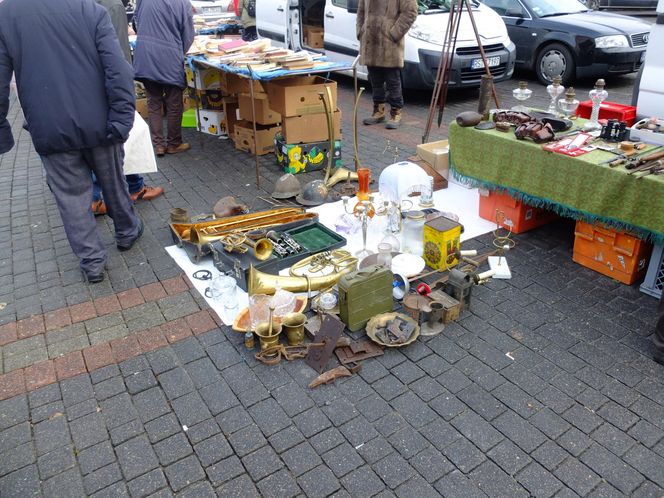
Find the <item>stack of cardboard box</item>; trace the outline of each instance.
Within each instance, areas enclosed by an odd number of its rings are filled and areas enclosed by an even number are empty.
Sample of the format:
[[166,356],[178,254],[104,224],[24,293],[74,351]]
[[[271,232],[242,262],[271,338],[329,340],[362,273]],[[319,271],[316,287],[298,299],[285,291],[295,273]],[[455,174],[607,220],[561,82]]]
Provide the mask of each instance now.
[[331,106],[335,111],[333,115],[335,146],[332,152],[336,167],[341,164],[341,113],[337,108],[337,87],[336,82],[317,76],[307,76],[278,79],[270,82],[266,86],[267,96],[271,107],[281,114],[282,132],[275,140],[275,150],[278,162],[286,172],[297,173],[323,169],[326,165],[329,152],[329,136],[327,118],[324,105],[319,95],[326,93],[326,87],[330,88]]

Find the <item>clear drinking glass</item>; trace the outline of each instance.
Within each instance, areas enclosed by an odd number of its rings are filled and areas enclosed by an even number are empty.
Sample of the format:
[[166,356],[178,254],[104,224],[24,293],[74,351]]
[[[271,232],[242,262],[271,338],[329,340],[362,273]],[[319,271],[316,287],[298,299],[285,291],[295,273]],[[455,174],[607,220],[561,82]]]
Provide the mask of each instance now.
[[391,244],[382,242],[378,244],[377,264],[391,270],[392,256],[392,248]]

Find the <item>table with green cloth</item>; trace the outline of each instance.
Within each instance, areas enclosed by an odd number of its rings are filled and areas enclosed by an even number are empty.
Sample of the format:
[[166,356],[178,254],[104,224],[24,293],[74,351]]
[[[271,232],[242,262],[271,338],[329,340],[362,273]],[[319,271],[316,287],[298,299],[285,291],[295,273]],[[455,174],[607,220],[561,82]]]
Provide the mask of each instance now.
[[[597,150],[575,157],[543,150],[542,146],[528,139],[516,140],[513,131],[479,130],[472,127],[461,127],[455,122],[449,126],[450,166],[455,176],[475,186],[492,190],[504,190],[512,196],[530,205],[550,209],[562,216],[594,222],[598,221],[612,228],[629,231],[642,238],[648,239],[658,244],[664,242],[664,175],[649,175],[639,179],[636,175],[628,175],[628,170],[623,165],[612,168],[600,163],[618,157],[610,152]],[[585,120],[578,119],[574,126],[581,126]],[[645,150],[655,149],[654,145]]]

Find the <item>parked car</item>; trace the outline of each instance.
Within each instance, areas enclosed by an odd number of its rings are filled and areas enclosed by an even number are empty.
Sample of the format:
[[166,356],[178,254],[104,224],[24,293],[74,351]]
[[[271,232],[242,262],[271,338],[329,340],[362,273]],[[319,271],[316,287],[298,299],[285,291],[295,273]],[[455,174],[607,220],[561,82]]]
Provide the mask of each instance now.
[[506,25],[510,38],[516,46],[516,67],[534,70],[542,83],[549,84],[555,76],[560,76],[565,87],[578,78],[630,73],[638,70],[644,59],[649,36],[650,24],[632,17],[605,12],[593,11],[577,0],[482,0],[502,17]]
[[634,10],[654,10],[657,6],[657,0],[587,0],[593,2],[601,10],[607,9]]
[[220,19],[223,17],[227,17],[229,12],[233,13],[234,11],[233,0],[191,0],[194,15],[200,17],[206,22],[215,21]]
[[[295,50],[304,49],[321,51],[331,60],[351,64],[358,55],[359,43],[356,37],[356,0],[261,0],[256,3],[257,30],[260,36],[272,39],[274,45],[284,46]],[[448,22],[449,2],[442,0],[420,0],[420,13],[406,36],[404,58],[403,83],[406,88],[424,89],[433,87],[440,59],[445,32],[444,28]],[[474,0],[472,8],[487,60],[496,81],[510,79],[514,68],[515,47],[508,36],[505,24],[495,12]],[[464,12],[460,25],[455,54],[449,80],[450,87],[478,87],[484,71],[481,56],[468,14]],[[367,79],[367,68],[360,66],[357,73],[360,78]],[[318,33],[313,44],[311,35],[312,29]]]

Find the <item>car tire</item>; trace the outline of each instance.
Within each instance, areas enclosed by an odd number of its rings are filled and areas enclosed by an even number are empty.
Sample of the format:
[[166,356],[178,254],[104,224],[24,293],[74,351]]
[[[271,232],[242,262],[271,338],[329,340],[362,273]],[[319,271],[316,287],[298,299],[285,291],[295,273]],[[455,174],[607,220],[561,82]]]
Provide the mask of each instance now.
[[554,75],[560,75],[562,80],[562,85],[566,86],[574,80],[576,72],[574,57],[567,47],[558,43],[554,43],[545,46],[541,49],[536,60],[535,69],[538,78],[542,84],[547,85],[551,83]]

